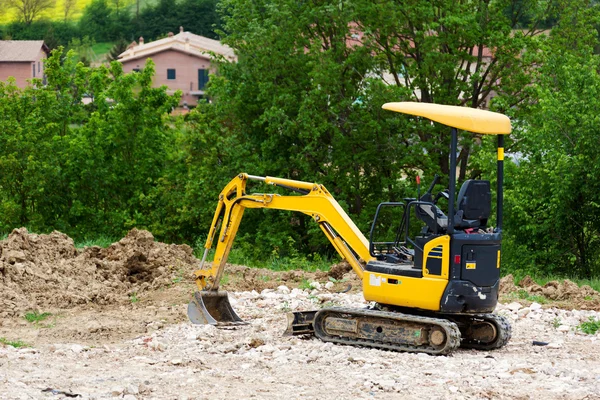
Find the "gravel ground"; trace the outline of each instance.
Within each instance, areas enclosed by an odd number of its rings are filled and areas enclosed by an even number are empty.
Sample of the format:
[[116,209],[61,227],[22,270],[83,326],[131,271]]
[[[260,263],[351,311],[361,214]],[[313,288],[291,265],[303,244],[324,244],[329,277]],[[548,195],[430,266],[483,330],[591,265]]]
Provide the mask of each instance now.
[[[329,344],[314,338],[287,337],[282,335],[287,323],[285,314],[291,310],[313,309],[323,305],[365,307],[361,294],[331,294],[323,287],[310,291],[281,287],[262,291],[230,293],[233,306],[248,325],[234,329],[220,329],[210,326],[194,326],[187,322],[168,323],[157,320],[167,312],[177,314],[175,321],[184,321],[185,306],[119,308],[120,312],[134,320],[139,313],[146,315],[145,333],[106,344],[87,339],[71,340],[77,336],[66,335],[61,339],[60,332],[74,326],[83,331],[94,322],[83,311],[66,314],[54,329],[54,340],[34,340],[34,347],[17,349],[10,346],[0,346],[0,399],[62,399],[78,393],[83,399],[336,399],[585,399],[600,399],[600,335],[585,335],[575,328],[590,317],[600,319],[600,312],[547,308],[535,303],[525,307],[518,303],[499,304],[497,312],[508,317],[513,324],[513,338],[505,348],[490,352],[459,349],[450,356],[431,356],[423,354],[401,353]],[[17,329],[5,321],[3,335]],[[40,328],[29,327],[35,335],[41,335]],[[532,345],[533,341],[548,342],[545,346]]]

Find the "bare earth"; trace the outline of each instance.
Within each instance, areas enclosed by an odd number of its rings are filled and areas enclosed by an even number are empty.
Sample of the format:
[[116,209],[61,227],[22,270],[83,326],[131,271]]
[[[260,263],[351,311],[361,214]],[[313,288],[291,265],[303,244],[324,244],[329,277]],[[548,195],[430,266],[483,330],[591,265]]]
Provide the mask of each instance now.
[[[156,243],[149,232],[133,230],[127,237],[106,249],[92,248],[76,251],[71,239],[59,233],[35,236],[20,228],[0,243],[0,337],[8,341],[23,341],[32,347],[18,348],[0,345],[0,399],[61,399],[76,395],[86,399],[124,398],[129,399],[363,399],[600,399],[600,335],[585,335],[575,328],[590,317],[600,319],[598,294],[589,288],[574,288],[568,281],[537,287],[525,284],[526,291],[557,300],[544,306],[524,301],[515,302],[510,280],[503,281],[503,302],[496,310],[513,322],[513,338],[505,348],[491,352],[459,350],[449,357],[392,352],[328,344],[313,338],[283,337],[287,312],[336,305],[365,307],[358,280],[341,264],[328,273],[275,272],[228,265],[225,289],[229,290],[235,310],[250,324],[234,329],[219,329],[209,326],[194,326],[187,322],[186,305],[195,289],[191,274],[198,264],[189,247]],[[53,314],[38,323],[27,322],[22,316],[33,311]],[[315,283],[313,289],[297,289],[304,278]],[[533,341],[549,343],[543,346],[533,345]]]

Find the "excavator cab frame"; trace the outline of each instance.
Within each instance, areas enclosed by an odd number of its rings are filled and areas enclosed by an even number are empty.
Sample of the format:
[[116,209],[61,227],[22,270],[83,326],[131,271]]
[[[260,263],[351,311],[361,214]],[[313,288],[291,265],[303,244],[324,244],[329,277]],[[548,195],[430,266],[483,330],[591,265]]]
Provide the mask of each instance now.
[[[445,215],[436,205],[431,193],[439,177],[435,177],[426,193],[418,199],[410,199],[404,207],[405,242],[412,243],[413,262],[397,261],[395,255],[380,257],[366,264],[362,290],[366,299],[391,307],[427,310],[442,313],[462,313],[491,312],[497,304],[502,230],[504,135],[509,134],[511,130],[510,120],[506,116],[492,112],[461,107],[430,104],[401,102],[384,104],[383,109],[421,117],[449,126],[451,130],[448,199],[448,208]],[[496,227],[491,232],[483,230],[491,206],[480,203],[490,202],[489,181],[467,181],[461,190],[460,208],[456,210],[456,160],[459,128],[481,134],[496,134],[498,138]],[[427,232],[411,240],[408,236],[408,222],[412,208],[428,227]],[[467,193],[470,201],[463,200]]]
[[[287,179],[239,174],[221,191],[207,240],[200,268],[195,272],[198,289],[188,307],[188,315],[193,323],[208,324],[238,324],[243,322],[230,305],[227,294],[218,289],[226,261],[246,208],[266,208],[302,212],[315,221],[343,259],[347,261],[362,281],[364,299],[379,306],[377,310],[359,310],[332,308],[315,311],[296,312],[290,317],[288,333],[297,334],[313,333],[325,341],[405,351],[421,351],[433,354],[447,354],[460,345],[473,348],[491,349],[503,346],[510,337],[510,326],[503,318],[490,314],[497,304],[502,226],[504,136],[511,131],[510,121],[505,115],[462,107],[402,102],[384,104],[383,109],[426,118],[451,127],[450,162],[447,215],[440,211],[431,195],[394,204],[404,208],[405,216],[396,234],[395,245],[406,243],[411,208],[422,219],[433,218],[434,224],[428,223],[429,230],[412,242],[418,251],[402,248],[377,254],[374,250],[371,228],[371,241],[366,238],[325,187],[321,184]],[[490,199],[489,184],[474,184],[460,193],[468,199],[461,200],[459,210],[455,211],[456,175],[456,158],[459,129],[477,133],[498,135],[497,217],[495,229],[491,232],[478,229],[486,224],[490,207],[484,203]],[[293,195],[246,193],[246,183],[251,180],[297,192]],[[204,268],[207,256],[215,241],[217,246],[211,268]],[[405,242],[398,240],[404,229]],[[381,203],[378,210],[392,203]]]

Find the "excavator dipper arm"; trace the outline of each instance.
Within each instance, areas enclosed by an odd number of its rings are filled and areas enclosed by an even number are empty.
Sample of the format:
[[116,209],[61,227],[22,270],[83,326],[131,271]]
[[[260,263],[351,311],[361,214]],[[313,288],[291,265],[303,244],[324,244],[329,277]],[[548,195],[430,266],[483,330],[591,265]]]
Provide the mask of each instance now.
[[[226,262],[242,218],[246,208],[267,208],[302,212],[312,217],[343,259],[347,260],[357,275],[362,279],[364,269],[359,260],[368,261],[372,258],[369,253],[368,241],[358,228],[324,186],[319,184],[271,177],[259,177],[242,173],[227,184],[220,194],[218,203],[205,246],[205,250],[200,269],[195,272],[197,285],[201,291],[218,291]],[[246,185],[249,180],[262,181],[267,184],[281,187],[303,194],[288,196],[273,194],[246,194]],[[208,253],[217,239],[214,261],[211,269],[202,269]],[[220,222],[221,227],[218,238],[215,236]]]

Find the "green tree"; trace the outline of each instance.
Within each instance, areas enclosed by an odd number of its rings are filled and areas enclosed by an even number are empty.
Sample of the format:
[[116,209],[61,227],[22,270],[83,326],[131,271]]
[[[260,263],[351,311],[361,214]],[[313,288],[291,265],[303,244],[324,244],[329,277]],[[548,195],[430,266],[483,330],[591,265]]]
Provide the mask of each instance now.
[[600,172],[595,161],[600,155],[600,131],[597,114],[600,93],[599,58],[593,54],[598,42],[597,24],[599,11],[595,3],[586,1],[558,2],[559,18],[543,48],[544,62],[536,72],[529,104],[519,110],[513,124],[515,128],[508,149],[516,156],[517,164],[507,166],[506,217],[506,240],[504,246],[504,263],[512,272],[535,274],[560,274],[590,278],[600,273],[600,233],[599,192]]
[[0,82],[0,146],[2,150],[0,157],[0,171],[2,227],[5,231],[13,227],[23,226],[38,227],[46,225],[43,207],[46,197],[45,189],[53,183],[59,174],[55,154],[59,149],[54,138],[58,133],[58,126],[52,112],[56,110],[55,97],[49,92],[38,89],[42,82],[38,80],[33,82],[37,87],[29,86],[23,90],[19,89],[12,78],[5,82]]
[[[449,138],[446,131],[418,119],[402,117],[380,109],[384,102],[410,100],[482,107],[492,94],[501,97],[503,108],[519,105],[528,94],[531,68],[538,55],[539,39],[531,32],[511,32],[512,21],[505,17],[505,5],[487,2],[388,2],[275,1],[224,0],[220,4],[223,17],[224,41],[236,50],[239,62],[221,64],[220,77],[212,77],[209,91],[213,103],[198,110],[221,123],[218,134],[229,138],[228,145],[247,151],[248,159],[231,162],[247,172],[323,182],[350,213],[365,232],[378,203],[415,195],[413,177],[421,170],[429,180],[437,172],[448,173]],[[325,242],[307,217],[284,215],[248,214],[246,233],[253,229],[254,246],[261,254],[269,254],[269,241],[282,243],[289,235],[306,253],[322,249]],[[473,136],[467,135],[461,150],[461,180],[466,175]],[[213,172],[193,163],[190,167],[204,177]],[[198,135],[215,135],[214,127],[205,124]],[[229,174],[213,187],[213,196],[233,174]],[[235,150],[218,148],[219,154]]]
[[[497,98],[496,106],[501,112],[518,106],[530,98],[532,72],[540,60],[539,48],[541,41],[538,23],[556,10],[545,1],[504,0],[500,1],[462,1],[446,0],[433,2],[411,1],[401,3],[386,0],[379,2],[363,2],[357,24],[364,33],[363,40],[371,50],[376,62],[375,71],[390,84],[409,89],[409,100],[430,103],[467,106],[474,108],[489,108],[492,96]],[[448,151],[449,135],[444,128],[433,134],[429,129],[418,133],[418,139],[436,166],[445,175],[449,174]],[[474,136],[470,134],[464,136],[458,157],[460,182],[465,179],[469,170],[468,162],[473,148]],[[520,18],[526,14],[530,22],[526,28],[517,30]]]
[[76,229],[82,229],[77,234],[81,235],[87,232],[121,234],[125,229],[143,226],[149,222],[141,213],[141,203],[163,174],[172,137],[165,116],[179,101],[178,96],[167,95],[165,87],[152,88],[154,65],[150,59],[140,73],[124,74],[118,61],[111,64],[110,69],[102,66],[90,70],[89,94],[93,97],[93,111],[84,125],[74,131],[70,140],[68,174],[70,178],[73,203],[69,215],[69,225]]
[[10,8],[16,10],[19,16],[25,24],[31,24],[35,19],[39,18],[40,14],[44,11],[54,7],[56,0],[2,0],[0,3],[0,8]]
[[113,45],[106,57],[107,62],[115,61],[119,58],[117,57],[126,50],[129,44],[125,39],[121,38]]
[[[153,64],[149,60],[141,73],[124,74],[119,63],[115,62],[109,67],[90,68],[75,60],[72,52],[65,56],[59,47],[46,62],[47,86],[39,80],[33,80],[33,85],[20,90],[12,81],[0,84],[0,186],[0,226],[4,231],[24,225],[38,231],[58,229],[79,238],[100,234],[119,235],[134,226],[145,227],[151,222],[143,213],[145,199],[164,175],[175,138],[166,116],[179,101],[178,96],[167,95],[165,87],[152,88]],[[84,96],[91,102],[87,105],[82,104]]]
[[68,48],[73,51],[79,61],[81,61],[84,65],[89,66],[93,60],[95,55],[93,48],[95,41],[87,36],[83,37],[83,39],[73,38],[69,43]]
[[79,21],[79,29],[81,37],[86,36],[93,39],[98,42],[107,41],[112,40],[113,28],[113,19],[112,12],[106,0],[94,0],[89,4],[87,5],[83,11],[83,15]]
[[218,0],[183,0],[178,4],[179,14],[179,22],[186,30],[198,35],[204,36],[209,38],[218,39],[217,33],[220,28],[220,18],[217,9]]

